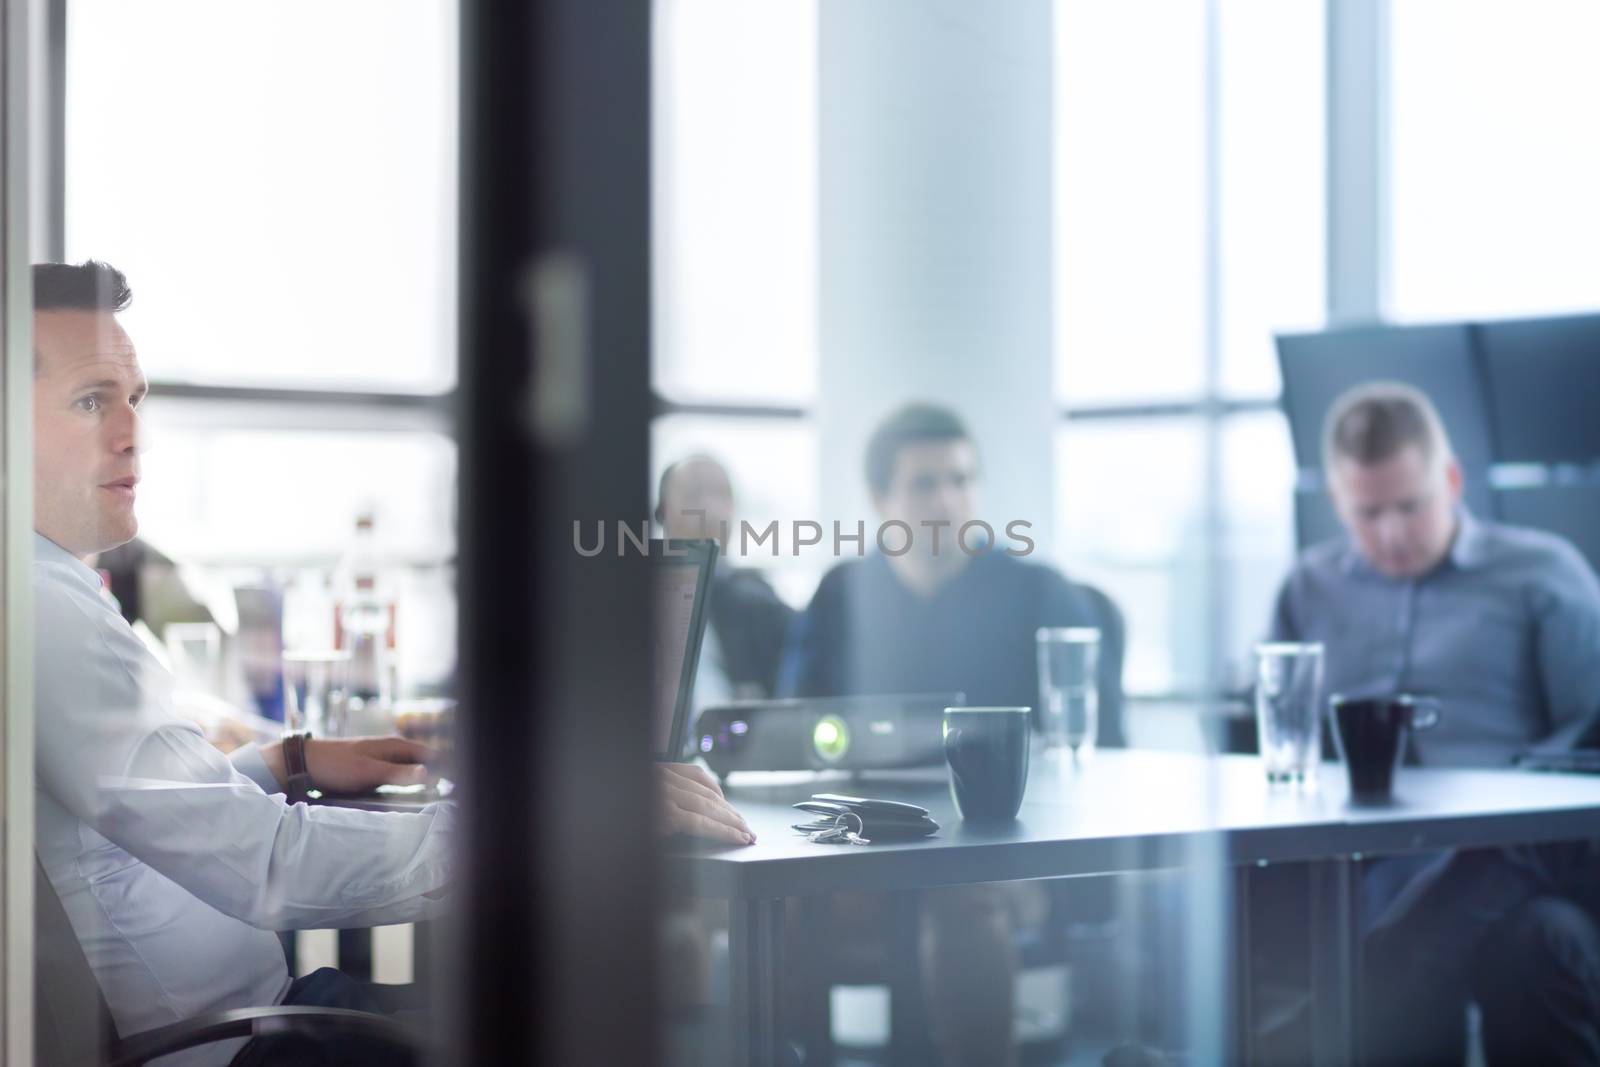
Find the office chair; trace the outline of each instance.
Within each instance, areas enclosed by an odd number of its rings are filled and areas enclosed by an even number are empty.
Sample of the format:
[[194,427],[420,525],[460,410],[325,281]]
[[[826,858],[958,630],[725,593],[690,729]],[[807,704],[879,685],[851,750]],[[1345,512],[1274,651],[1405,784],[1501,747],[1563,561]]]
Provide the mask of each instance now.
[[219,1041],[269,1035],[360,1036],[407,1049],[418,1049],[422,1038],[413,1028],[386,1016],[347,1009],[287,1006],[236,1009],[210,1013],[126,1036],[118,1033],[110,1010],[60,900],[40,863],[36,861],[35,882],[35,1045],[37,1062],[55,1067],[136,1067],[161,1056]]

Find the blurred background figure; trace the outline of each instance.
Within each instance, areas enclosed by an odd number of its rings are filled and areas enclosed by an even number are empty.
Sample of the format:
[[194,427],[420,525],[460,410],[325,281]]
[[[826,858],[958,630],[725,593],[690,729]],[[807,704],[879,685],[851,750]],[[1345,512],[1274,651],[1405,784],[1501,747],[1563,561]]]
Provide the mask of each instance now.
[[[785,686],[798,696],[961,691],[970,705],[1038,706],[1035,633],[1041,627],[1084,626],[1102,630],[1102,653],[1099,663],[1099,741],[1110,746],[1122,746],[1121,686],[1123,621],[1115,605],[1097,589],[1068,581],[1050,565],[1023,558],[1034,546],[1006,535],[1005,521],[967,529],[978,520],[979,453],[972,435],[958,414],[934,405],[912,404],[893,412],[877,427],[868,445],[864,469],[880,523],[903,523],[913,534],[904,553],[870,552],[865,559],[837,564],[825,577],[796,630]],[[900,531],[890,528],[885,543],[898,548]]]
[[[1121,722],[1123,623],[1115,605],[1096,589],[1071,583],[1052,567],[1017,557],[1032,546],[981,532],[978,493],[980,464],[977,444],[960,415],[940,406],[910,403],[880,422],[868,444],[864,470],[880,523],[905,523],[911,544],[898,556],[903,531],[892,531],[867,558],[839,563],[826,575],[796,629],[783,686],[795,696],[819,696],[960,691],[970,706],[1039,706],[1035,635],[1039,627],[1093,626],[1102,632],[1099,684],[1101,740],[1116,747],[1124,744]],[[1038,927],[1068,900],[1041,881],[936,889],[921,895],[920,962],[935,1043],[944,1062],[954,1065],[1016,1063],[1014,1026],[1019,930]],[[821,972],[860,964],[849,957],[882,950],[890,907],[882,895],[850,894],[834,897],[828,918],[837,933],[795,950],[822,954]],[[1107,882],[1082,882],[1075,903],[1103,916]]]
[[708,606],[710,618],[703,642],[695,696],[696,710],[729,700],[764,699],[774,695],[783,648],[794,613],[758,571],[740,565],[740,559],[729,547],[740,544],[732,483],[724,466],[709,455],[693,454],[671,464],[663,471],[658,488],[656,518],[667,538],[714,538],[722,548]]
[[[1447,709],[1435,734],[1409,740],[1409,760],[1431,766],[1508,767],[1531,745],[1554,749],[1592,743],[1600,710],[1600,581],[1572,543],[1553,533],[1478,519],[1463,503],[1463,473],[1440,415],[1423,391],[1398,382],[1373,382],[1349,390],[1335,401],[1327,417],[1322,448],[1332,502],[1346,534],[1305,551],[1282,589],[1272,627],[1273,639],[1325,643],[1328,692],[1366,695],[1429,694]],[[1600,860],[1592,843],[1527,846],[1509,850],[1378,858],[1364,868],[1362,913],[1375,921],[1367,948],[1366,1023],[1380,1063],[1460,1062],[1465,1050],[1464,1011],[1469,998],[1482,1007],[1484,1044],[1492,1062],[1591,1063],[1600,1055],[1600,932],[1592,912],[1600,900]]]

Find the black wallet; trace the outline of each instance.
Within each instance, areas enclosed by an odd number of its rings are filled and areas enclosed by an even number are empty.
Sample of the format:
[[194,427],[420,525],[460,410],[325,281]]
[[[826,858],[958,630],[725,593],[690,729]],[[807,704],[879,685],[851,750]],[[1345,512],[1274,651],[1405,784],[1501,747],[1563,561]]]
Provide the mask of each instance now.
[[796,803],[793,807],[818,817],[810,822],[795,824],[794,829],[808,835],[822,835],[837,831],[847,831],[867,841],[892,841],[909,840],[928,836],[940,830],[939,824],[932,819],[927,809],[903,802],[846,796],[825,793],[813,795],[809,800]]

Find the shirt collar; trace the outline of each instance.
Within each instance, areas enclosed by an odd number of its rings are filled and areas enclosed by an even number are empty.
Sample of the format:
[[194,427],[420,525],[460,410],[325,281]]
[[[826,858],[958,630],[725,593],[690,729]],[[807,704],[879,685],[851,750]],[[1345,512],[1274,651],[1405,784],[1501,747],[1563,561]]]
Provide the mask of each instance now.
[[103,583],[98,573],[63,548],[36,531],[34,543],[35,562],[65,564],[73,575],[88,584],[97,591],[103,588]]
[[1458,529],[1450,550],[1448,558],[1457,569],[1468,570],[1479,566],[1487,561],[1489,553],[1488,539],[1482,524],[1475,519],[1464,505],[1457,509]]

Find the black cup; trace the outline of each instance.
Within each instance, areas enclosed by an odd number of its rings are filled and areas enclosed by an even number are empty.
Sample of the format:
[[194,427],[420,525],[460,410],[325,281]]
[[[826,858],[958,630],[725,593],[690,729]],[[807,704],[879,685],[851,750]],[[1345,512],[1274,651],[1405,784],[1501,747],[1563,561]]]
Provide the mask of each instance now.
[[1439,717],[1439,703],[1431,698],[1406,695],[1378,698],[1350,698],[1334,695],[1331,699],[1335,729],[1335,738],[1340,754],[1348,769],[1352,799],[1360,803],[1383,803],[1392,797],[1395,772],[1403,755],[1407,730],[1425,730],[1435,725]]
[[1014,820],[1022,802],[1028,776],[1031,708],[946,708],[944,714],[944,744],[955,805],[965,820]]

